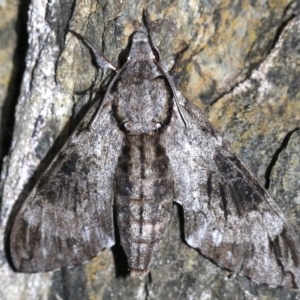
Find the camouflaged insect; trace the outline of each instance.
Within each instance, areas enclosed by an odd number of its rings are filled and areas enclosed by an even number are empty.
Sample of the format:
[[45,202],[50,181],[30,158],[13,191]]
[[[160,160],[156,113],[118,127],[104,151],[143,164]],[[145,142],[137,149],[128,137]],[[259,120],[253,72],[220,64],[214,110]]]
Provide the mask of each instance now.
[[93,48],[91,44],[77,33],[72,31],[78,37],[93,51],[98,67],[111,69],[116,72],[101,102],[95,103],[39,181],[21,208],[15,220],[10,238],[12,260],[17,271],[33,273],[78,265],[98,255],[103,249],[111,247],[115,244],[113,213],[115,209],[121,244],[125,251],[132,274],[143,278],[149,271],[152,259],[165,234],[174,201],[183,207],[185,241],[191,246],[223,268],[242,276],[246,276],[257,282],[275,286],[295,288],[300,286],[299,251],[298,239],[279,208],[266,191],[212,126],[199,109],[182,96],[176,88],[148,32],[135,32],[127,60],[121,68],[117,69]]

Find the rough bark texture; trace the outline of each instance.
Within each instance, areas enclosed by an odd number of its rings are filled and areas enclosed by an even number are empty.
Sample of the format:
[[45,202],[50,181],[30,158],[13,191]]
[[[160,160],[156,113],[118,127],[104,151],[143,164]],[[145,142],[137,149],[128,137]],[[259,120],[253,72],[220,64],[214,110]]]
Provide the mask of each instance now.
[[[66,30],[71,28],[85,36],[109,59],[117,64],[123,57],[118,55],[127,47],[129,35],[142,28],[141,18],[143,9],[148,8],[152,22],[151,26],[154,40],[170,68],[177,53],[188,45],[189,47],[178,62],[176,79],[179,88],[185,96],[207,110],[208,116],[214,125],[224,136],[280,205],[300,235],[299,187],[300,166],[299,157],[300,89],[300,32],[299,1],[200,1],[196,2],[178,1],[146,1],[44,0],[32,0],[29,10],[28,32],[29,36],[25,70],[19,99],[16,107],[13,136],[9,153],[3,162],[2,181],[1,240],[4,241],[5,229],[15,202],[25,198],[38,175],[43,171],[84,113],[87,105],[94,97],[88,94],[80,95],[75,93],[106,83],[108,72],[97,71],[91,62],[91,56],[86,47]],[[14,273],[7,262],[4,247],[0,249],[0,276],[1,280],[0,299],[201,299],[299,299],[300,292],[260,286],[244,278],[231,278],[229,273],[219,268],[190,248],[183,241],[182,211],[175,205],[170,226],[159,252],[154,261],[150,276],[141,281],[128,276],[124,255],[119,246],[106,250],[93,260],[79,267],[50,273],[29,275]],[[8,63],[8,67],[0,74],[1,104],[5,109],[0,117],[11,118],[13,111],[7,107],[9,97],[8,88],[13,75],[11,54],[14,47],[15,21],[5,23],[1,20],[0,45],[0,60]],[[1,0],[0,4],[1,16],[17,8],[17,1]],[[2,151],[4,146],[10,140],[6,140],[1,145]],[[9,45],[5,51],[2,45]]]

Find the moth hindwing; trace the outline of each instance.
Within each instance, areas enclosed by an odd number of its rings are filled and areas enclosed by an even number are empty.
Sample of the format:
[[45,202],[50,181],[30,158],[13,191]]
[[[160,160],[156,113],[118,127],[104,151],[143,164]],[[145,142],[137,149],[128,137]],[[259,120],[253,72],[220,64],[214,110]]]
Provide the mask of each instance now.
[[115,209],[121,244],[125,251],[132,274],[142,277],[149,272],[152,259],[164,236],[170,217],[173,201],[183,206],[185,241],[220,266],[236,274],[248,277],[255,281],[273,286],[298,287],[300,283],[299,262],[299,245],[295,233],[274,201],[198,109],[180,94],[159,55],[148,32],[135,32],[127,61],[118,69],[95,50],[89,42],[76,32],[70,31],[85,43],[93,52],[99,67],[113,69],[115,74],[102,100],[95,103],[29,195],[15,219],[10,238],[12,260],[17,271],[30,273],[77,265],[96,256],[99,252],[114,245],[113,206]]

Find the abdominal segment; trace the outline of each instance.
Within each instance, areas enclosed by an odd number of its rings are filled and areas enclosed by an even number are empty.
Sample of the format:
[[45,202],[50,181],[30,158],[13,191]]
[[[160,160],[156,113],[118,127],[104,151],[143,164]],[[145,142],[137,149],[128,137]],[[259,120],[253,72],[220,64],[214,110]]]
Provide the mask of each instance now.
[[121,242],[127,257],[130,268],[133,274],[140,276],[148,273],[149,267],[155,252],[158,248],[159,244],[163,237],[170,218],[174,193],[174,187],[173,176],[169,161],[164,148],[160,142],[161,134],[154,135],[144,135],[132,136],[126,135],[122,153],[118,161],[117,170],[115,180],[116,189],[115,208],[116,206],[117,220]]

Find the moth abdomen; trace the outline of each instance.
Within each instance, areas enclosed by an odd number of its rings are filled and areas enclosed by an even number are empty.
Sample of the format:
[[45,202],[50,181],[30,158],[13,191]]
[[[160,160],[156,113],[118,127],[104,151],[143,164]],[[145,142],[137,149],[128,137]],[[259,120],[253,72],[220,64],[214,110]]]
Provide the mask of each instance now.
[[126,135],[124,148],[128,151],[123,151],[118,161],[117,170],[115,178],[116,191],[115,202],[118,226],[122,245],[127,256],[130,269],[146,274],[149,269],[153,255],[157,250],[165,232],[166,227],[169,221],[174,194],[174,187],[173,176],[168,157],[163,147],[160,142],[161,134],[149,135],[132,136]]

